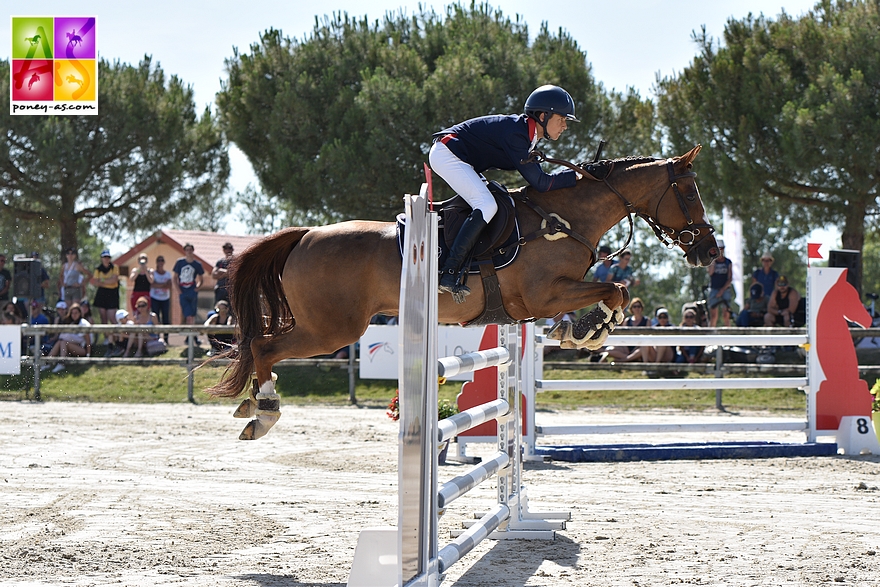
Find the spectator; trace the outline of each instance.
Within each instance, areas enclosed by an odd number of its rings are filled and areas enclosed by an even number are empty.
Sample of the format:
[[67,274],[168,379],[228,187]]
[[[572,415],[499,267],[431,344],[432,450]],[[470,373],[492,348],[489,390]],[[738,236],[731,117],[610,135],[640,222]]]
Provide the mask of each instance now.
[[765,252],[761,257],[762,268],[753,271],[751,284],[758,283],[762,285],[763,294],[768,295],[774,291],[776,282],[779,277],[778,273],[772,266],[774,262],[774,258],[769,252]]
[[609,258],[611,251],[610,247],[606,245],[599,246],[598,255],[598,261],[595,267],[592,280],[594,282],[605,282],[609,271],[612,266],[617,264],[617,261]]
[[[133,347],[135,350],[134,357],[141,357],[145,354],[159,354],[159,352],[164,352],[164,348],[161,349],[152,349],[156,346],[150,342],[159,342],[164,347],[164,342],[160,341],[157,334],[138,330],[129,334],[127,346],[123,356],[127,356]],[[132,318],[129,322],[135,325],[154,325],[157,319],[156,314],[151,311],[150,307],[150,303],[146,296],[142,296],[136,300]]]
[[[94,300],[93,305],[98,310],[100,318],[102,324],[116,324],[116,311],[119,307],[119,269],[111,261],[111,256],[108,249],[101,252],[101,263],[94,271],[91,282],[97,289]],[[105,343],[112,355],[118,337],[113,334],[106,334]]]
[[[115,347],[111,349],[110,355],[116,357],[122,356],[126,352],[128,339],[130,335],[129,331],[117,333],[115,336],[116,342]],[[117,309],[113,317],[118,325],[132,324],[133,322],[129,317],[130,315],[128,311],[124,309]]]
[[[675,348],[671,346],[641,346],[642,357],[645,362],[656,362],[661,363],[674,361],[675,355]],[[671,323],[669,313],[665,307],[660,307],[655,311],[656,322],[652,325],[658,328],[671,327]]]
[[0,254],[0,301],[4,301],[9,299],[9,292],[12,282],[12,276],[10,271],[5,267],[7,259],[6,254]]
[[131,311],[134,312],[137,301],[142,297],[146,297],[149,303],[152,282],[150,273],[147,267],[148,256],[143,253],[139,255],[137,267],[132,268],[129,277],[130,283],[134,282],[130,296],[130,303]]
[[230,242],[226,242],[223,246],[224,257],[217,261],[212,272],[212,278],[216,280],[214,288],[215,305],[221,300],[229,301],[228,284],[228,269],[229,265],[232,260],[234,250],[233,246]]
[[[65,332],[60,334],[57,341],[49,352],[49,356],[56,357],[81,356],[90,356],[91,352],[90,338],[88,334],[84,333]],[[82,310],[79,304],[73,303],[69,309],[68,314],[63,323],[77,325],[87,327],[91,324],[82,317]],[[53,374],[65,370],[65,366],[63,362],[58,362],[52,370]],[[40,370],[45,370],[49,368],[49,365],[43,365]]]
[[2,306],[2,312],[0,312],[0,325],[20,325],[26,322],[24,318],[15,303],[11,301],[5,301]]
[[[651,325],[648,319],[644,314],[644,303],[638,296],[631,300],[629,307],[631,314],[624,321],[622,325],[629,327],[645,327]],[[611,346],[605,349],[605,353],[616,360],[623,362],[637,361],[642,359],[641,348],[636,346],[620,347]]]
[[768,308],[768,299],[764,294],[763,286],[758,282],[754,282],[750,288],[750,297],[745,301],[743,309],[739,314],[736,321],[737,326],[744,327],[758,327],[764,325],[764,318]]
[[764,326],[780,326],[789,327],[793,325],[794,321],[794,314],[797,308],[801,298],[798,292],[789,286],[788,280],[785,276],[781,276],[777,279],[775,292],[769,297],[768,304],[768,309],[764,319]]
[[55,306],[55,316],[53,320],[52,319],[52,324],[57,325],[65,323],[68,313],[68,306],[66,302],[60,299]]
[[[156,268],[150,270],[151,280],[150,296],[152,312],[158,316],[157,323],[171,325],[170,301],[172,284],[172,273],[165,269],[165,261],[164,256],[160,255],[156,259]],[[168,340],[167,332],[164,336],[164,340],[167,345]]]
[[49,325],[50,321],[43,311],[43,304],[36,300],[32,300],[30,303],[31,309],[30,325]]
[[624,249],[621,254],[619,262],[615,265],[611,266],[606,277],[605,282],[621,283],[628,288],[639,284],[639,280],[633,276],[634,270],[630,264],[632,256],[632,252],[628,249]]
[[710,288],[707,303],[709,310],[709,326],[714,329],[717,325],[718,315],[718,306],[724,303],[726,310],[723,317],[724,326],[730,327],[730,302],[732,298],[732,290],[731,286],[733,277],[732,262],[724,256],[725,247],[721,237],[716,237],[719,255],[707,268],[710,279]]
[[[194,259],[194,246],[188,242],[184,247],[185,256],[177,260],[173,269],[173,281],[179,292],[179,301],[185,324],[190,325],[194,324],[198,305],[198,291],[202,284],[202,277],[204,270],[200,262]],[[195,343],[200,344],[197,337]]]
[[[687,363],[694,363],[698,362],[702,359],[704,352],[704,346],[679,346],[676,358],[676,362]],[[692,309],[686,309],[683,315],[683,319],[680,326],[684,328],[700,328],[696,323],[697,313]]]
[[85,297],[79,302],[81,308],[82,318],[86,320],[91,324],[92,322],[92,316],[90,304],[87,298]]
[[76,250],[72,248],[68,248],[65,252],[66,260],[62,265],[59,275],[58,284],[60,298],[69,306],[81,300],[85,295],[85,281],[88,275],[88,271],[79,260]]
[[[235,318],[230,313],[230,303],[226,300],[219,300],[216,304],[214,313],[205,321],[204,325],[235,325]],[[230,349],[234,342],[233,334],[208,334],[208,339],[211,346],[211,351],[207,354],[211,356],[219,354]]]

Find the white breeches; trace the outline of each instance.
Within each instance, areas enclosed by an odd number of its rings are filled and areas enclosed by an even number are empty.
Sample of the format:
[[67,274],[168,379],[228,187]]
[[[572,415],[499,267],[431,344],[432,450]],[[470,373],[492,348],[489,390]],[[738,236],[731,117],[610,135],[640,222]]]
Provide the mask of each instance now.
[[481,211],[485,222],[489,222],[497,211],[497,205],[484,180],[474,169],[471,165],[461,160],[449,150],[446,145],[438,141],[432,147],[429,153],[429,163],[432,170],[442,178],[454,191],[465,199],[472,209]]

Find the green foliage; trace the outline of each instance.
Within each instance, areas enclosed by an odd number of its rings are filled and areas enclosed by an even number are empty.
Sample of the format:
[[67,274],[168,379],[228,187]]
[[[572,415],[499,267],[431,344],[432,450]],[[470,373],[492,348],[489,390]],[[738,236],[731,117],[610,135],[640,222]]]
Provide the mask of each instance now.
[[[526,96],[537,86],[547,83],[562,85],[573,95],[581,124],[573,124],[559,142],[541,146],[549,156],[575,160],[586,158],[606,132],[614,132],[609,155],[658,152],[653,130],[653,105],[636,94],[605,96],[601,86],[595,83],[583,52],[564,30],[553,34],[543,25],[530,45],[527,25],[485,4],[450,5],[442,16],[424,8],[411,17],[391,12],[375,23],[338,14],[317,22],[310,36],[302,41],[285,38],[279,30],[267,30],[246,54],[237,50],[226,62],[228,75],[216,100],[226,133],[243,151],[253,165],[266,199],[290,203],[288,210],[300,218],[339,220],[353,218],[391,219],[400,209],[401,194],[414,192],[421,183],[432,133],[466,119],[490,113],[521,113]],[[493,175],[513,187],[524,182],[518,174]],[[437,199],[450,197],[449,189],[439,181]]]
[[[17,234],[38,234],[45,254],[47,245],[57,252],[68,247],[78,247],[82,226],[108,238],[151,230],[187,213],[200,202],[214,203],[215,197],[225,186],[229,174],[226,144],[209,110],[197,117],[192,90],[174,75],[169,79],[147,57],[136,66],[102,60],[99,64],[100,79],[99,112],[98,116],[4,116],[0,128],[6,140],[0,144],[0,206],[3,235],[9,227],[18,229],[8,246],[14,251],[29,243]],[[9,62],[0,61],[0,110],[9,108]]]
[[862,250],[867,215],[876,214],[880,163],[880,95],[877,84],[880,76],[880,4],[874,0],[823,0],[807,15],[796,20],[783,13],[775,21],[762,16],[728,21],[721,46],[704,33],[695,36],[701,52],[681,75],[661,80],[658,108],[672,146],[681,149],[700,141],[705,147],[703,190],[714,194],[710,201],[716,214],[725,205],[743,220],[748,261],[754,262],[762,250],[774,250],[778,242],[797,242],[814,227],[835,224],[842,229],[844,248]]

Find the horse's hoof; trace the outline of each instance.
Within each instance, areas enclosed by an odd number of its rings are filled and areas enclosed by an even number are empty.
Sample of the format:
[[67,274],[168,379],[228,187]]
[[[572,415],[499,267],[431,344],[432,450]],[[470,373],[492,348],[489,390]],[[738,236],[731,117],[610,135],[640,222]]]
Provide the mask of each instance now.
[[252,418],[256,412],[257,404],[255,400],[250,397],[248,397],[240,404],[233,414],[233,418]]
[[256,440],[266,435],[272,427],[280,418],[280,411],[267,411],[259,410],[256,418],[250,421],[245,427],[239,436],[239,440]]
[[547,339],[563,341],[570,338],[571,322],[567,321],[560,321],[553,325],[546,335]]
[[256,420],[253,420],[247,424],[239,436],[239,440],[253,440],[256,438],[255,433],[257,422]]

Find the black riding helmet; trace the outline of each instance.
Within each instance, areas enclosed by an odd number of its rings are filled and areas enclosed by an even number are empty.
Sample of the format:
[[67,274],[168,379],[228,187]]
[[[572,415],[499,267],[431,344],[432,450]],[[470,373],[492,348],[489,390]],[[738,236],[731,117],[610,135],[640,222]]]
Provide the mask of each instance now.
[[549,116],[542,122],[539,117],[540,113],[558,114],[571,121],[579,122],[575,115],[575,104],[570,94],[562,88],[554,85],[545,85],[536,89],[530,94],[525,103],[524,113],[535,120],[543,129],[544,138],[550,138],[546,131],[546,124]]

